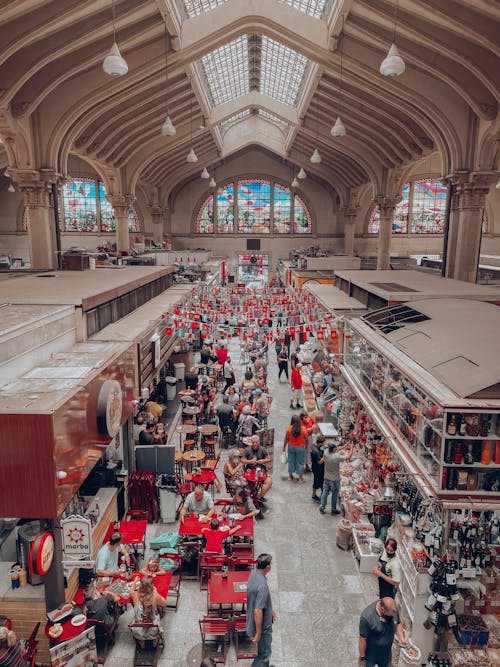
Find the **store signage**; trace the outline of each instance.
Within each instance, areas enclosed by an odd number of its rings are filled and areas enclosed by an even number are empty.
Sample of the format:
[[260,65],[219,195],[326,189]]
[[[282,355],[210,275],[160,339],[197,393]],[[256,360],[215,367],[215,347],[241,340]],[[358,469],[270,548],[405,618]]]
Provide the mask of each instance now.
[[77,559],[91,556],[92,551],[91,536],[91,523],[88,518],[77,515],[73,515],[68,517],[61,521],[62,540],[64,557],[72,559]]
[[115,380],[106,380],[103,384],[100,390],[97,403],[97,422],[99,433],[107,435],[111,438],[115,436],[121,426],[122,410],[122,391],[120,383]]
[[61,562],[64,567],[77,567],[81,569],[93,570],[95,565],[95,560],[63,560]]
[[50,649],[51,662],[53,667],[74,667],[94,664],[98,664],[95,632],[95,628],[91,627],[80,633],[75,637],[59,644]]
[[53,535],[47,531],[36,535],[31,545],[29,560],[30,573],[43,576],[47,574],[51,566],[54,554],[55,548]]

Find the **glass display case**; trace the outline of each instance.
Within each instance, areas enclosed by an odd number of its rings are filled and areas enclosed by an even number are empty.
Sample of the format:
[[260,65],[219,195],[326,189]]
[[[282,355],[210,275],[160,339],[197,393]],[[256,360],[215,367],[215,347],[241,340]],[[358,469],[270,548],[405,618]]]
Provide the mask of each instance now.
[[[388,349],[383,351],[377,348],[372,340],[353,330],[346,339],[344,360],[346,365],[373,398],[403,437],[406,444],[415,454],[421,468],[437,494],[445,496],[466,494],[490,496],[500,491],[500,410],[487,409],[487,403],[479,400],[462,399],[450,400],[450,391],[444,388],[442,401],[436,398],[440,385],[439,381],[432,378],[433,395],[424,389],[427,372],[422,369],[422,376],[418,372],[417,366],[395,349],[393,357]],[[461,402],[468,407],[459,408]]]

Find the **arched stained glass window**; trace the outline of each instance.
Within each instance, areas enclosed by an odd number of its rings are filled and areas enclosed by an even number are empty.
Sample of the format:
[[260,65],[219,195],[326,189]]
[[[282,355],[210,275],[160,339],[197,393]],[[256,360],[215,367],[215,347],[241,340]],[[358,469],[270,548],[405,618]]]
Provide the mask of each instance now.
[[270,182],[265,180],[256,179],[238,181],[238,232],[246,234],[265,234],[270,233],[270,207],[271,195]]
[[413,182],[413,204],[411,220],[411,232],[420,234],[425,233],[443,233],[446,204],[447,188],[438,181],[429,179],[424,179]]
[[489,229],[487,213],[485,208],[483,208],[482,215],[482,233],[488,233]]
[[198,212],[196,220],[196,233],[207,234],[214,234],[214,229],[213,213],[214,211],[214,198],[211,193],[203,202]]
[[291,229],[291,195],[289,189],[279,184],[274,184],[274,232],[281,234],[289,234]]
[[[106,198],[106,190],[103,183],[94,179],[73,178],[67,181],[62,187],[62,203],[64,214],[64,230],[68,232],[99,232],[103,233],[114,232],[116,228],[115,215],[114,209]],[[135,208],[131,207],[128,212],[129,232],[139,232],[141,228],[139,216]]]
[[[295,194],[292,206],[292,196],[289,186],[266,179],[242,179],[225,183],[218,188],[216,196],[211,193],[207,193],[196,213],[194,224],[195,234],[213,234],[215,230],[219,234],[271,234],[312,234],[312,217],[307,205],[301,196]],[[271,211],[273,211],[273,219],[271,227]]]
[[401,201],[397,205],[394,212],[394,217],[392,231],[394,233],[407,233],[408,225],[409,202],[411,185],[409,182],[404,185],[401,193],[402,197]]
[[380,227],[380,210],[378,205],[375,205],[372,210],[368,224],[368,234],[378,234]]
[[219,233],[234,233],[234,187],[232,181],[217,190],[217,227]]
[[294,233],[299,234],[307,234],[311,233],[311,218],[308,210],[304,202],[300,196],[296,194],[294,198]]

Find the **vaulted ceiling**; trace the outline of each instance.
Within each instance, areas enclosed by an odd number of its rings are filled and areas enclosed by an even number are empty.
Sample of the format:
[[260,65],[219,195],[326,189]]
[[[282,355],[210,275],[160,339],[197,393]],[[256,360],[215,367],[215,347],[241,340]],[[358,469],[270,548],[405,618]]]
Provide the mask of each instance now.
[[[341,192],[370,181],[375,191],[381,191],[386,170],[398,169],[437,149],[446,169],[467,167],[468,153],[463,129],[471,124],[494,123],[498,132],[500,7],[490,0],[399,0],[396,9],[394,0],[115,0],[116,42],[128,65],[128,74],[114,78],[103,73],[102,64],[113,41],[112,2],[103,0],[0,0],[0,135],[7,150],[0,158],[11,167],[52,168],[65,173],[69,153],[78,153],[105,174],[117,173],[121,193],[132,193],[139,182],[165,194],[203,169],[257,144],[326,181]],[[385,78],[378,68],[395,40],[407,67],[401,77]],[[168,113],[177,131],[174,137],[163,137],[159,131]],[[346,136],[334,137],[329,130],[340,115],[347,130]],[[185,156],[193,146],[199,162],[188,163]],[[309,161],[315,147],[323,158],[320,164]]]

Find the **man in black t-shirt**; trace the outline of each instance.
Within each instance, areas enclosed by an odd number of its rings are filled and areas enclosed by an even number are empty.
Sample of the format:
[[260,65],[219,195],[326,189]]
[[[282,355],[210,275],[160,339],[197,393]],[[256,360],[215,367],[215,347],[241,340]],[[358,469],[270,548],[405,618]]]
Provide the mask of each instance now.
[[138,444],[141,445],[154,445],[154,434],[155,424],[152,422],[147,422],[145,429],[139,433]]
[[359,625],[359,664],[364,667],[391,667],[392,661],[392,645],[396,634],[401,645],[405,646],[407,644],[403,627],[402,627],[395,602],[392,598],[386,597],[369,605],[361,614]]
[[185,373],[185,381],[186,389],[196,390],[198,385],[198,374],[195,367],[191,367],[188,372]]

